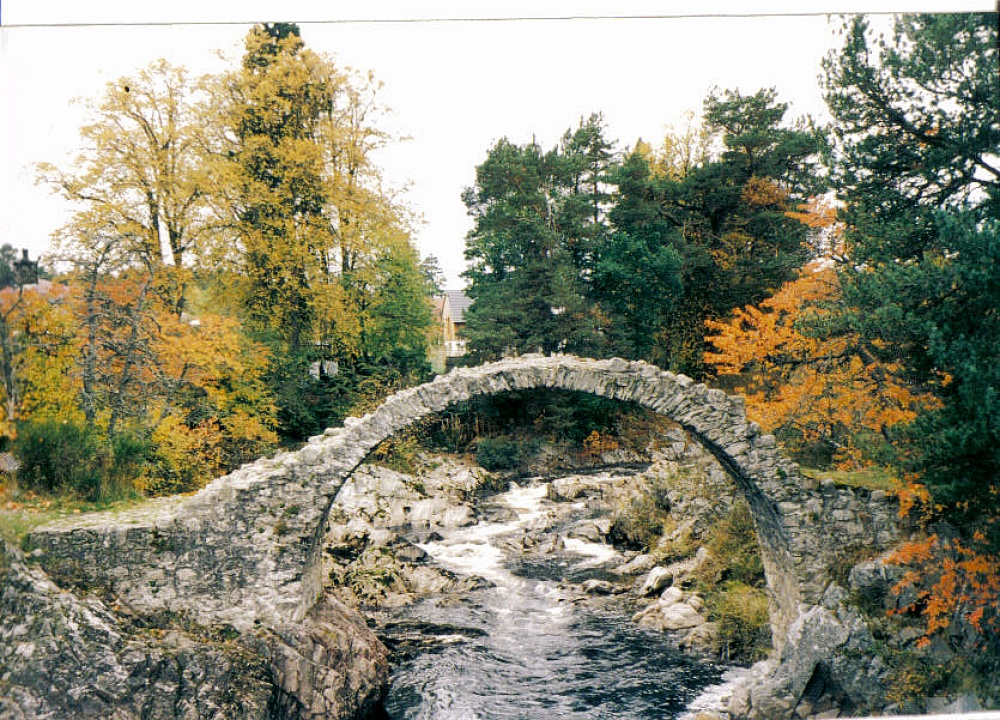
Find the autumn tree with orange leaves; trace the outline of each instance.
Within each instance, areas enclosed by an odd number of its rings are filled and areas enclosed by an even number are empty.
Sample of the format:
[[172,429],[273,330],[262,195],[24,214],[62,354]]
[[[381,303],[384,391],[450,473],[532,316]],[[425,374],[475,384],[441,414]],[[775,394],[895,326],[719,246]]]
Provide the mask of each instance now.
[[837,275],[832,268],[818,261],[806,267],[798,279],[786,284],[773,296],[757,305],[736,309],[727,321],[707,321],[709,343],[714,349],[706,353],[705,360],[736,391],[746,396],[749,417],[780,437],[791,452],[807,463],[856,468],[881,457],[893,427],[914,420],[919,409],[932,400],[895,379],[896,367],[866,355],[847,337],[818,339],[802,326],[819,321],[827,311],[824,306],[838,297]]

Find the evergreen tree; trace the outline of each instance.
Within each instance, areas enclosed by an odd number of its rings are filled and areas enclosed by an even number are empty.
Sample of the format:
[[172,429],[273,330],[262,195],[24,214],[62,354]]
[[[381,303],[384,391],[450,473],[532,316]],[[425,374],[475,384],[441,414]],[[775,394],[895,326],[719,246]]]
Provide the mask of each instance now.
[[615,173],[614,179],[618,190],[610,216],[614,229],[597,250],[593,279],[593,296],[603,312],[608,316],[607,331],[610,352],[624,357],[648,360],[669,366],[670,358],[659,343],[662,330],[672,322],[672,314],[681,300],[683,260],[681,253],[682,234],[666,217],[660,202],[662,178],[654,177],[645,148],[640,146],[627,156]]
[[536,143],[518,146],[504,139],[491,148],[484,163],[477,168],[477,185],[465,192],[463,199],[476,222],[467,239],[466,256],[471,265],[465,274],[472,281],[468,291],[474,302],[467,315],[466,331],[474,357],[495,358],[507,353],[570,351],[593,355],[600,343],[596,318],[586,297],[583,278],[577,263],[590,253],[584,250],[588,233],[576,207],[566,198],[582,173],[558,150],[545,155]]
[[[672,144],[684,157],[657,159],[646,145],[639,143],[617,172],[618,191],[610,215],[613,233],[599,255],[594,276],[595,295],[603,312],[609,313],[616,352],[646,359],[696,376],[704,374],[704,322],[720,318],[736,307],[761,301],[794,276],[810,254],[806,243],[808,228],[790,215],[804,200],[822,187],[815,168],[823,138],[803,121],[786,127],[787,104],[779,103],[772,89],[745,96],[733,91],[711,95],[705,100],[704,123],[707,137],[688,136]],[[712,144],[725,148],[716,156],[699,156],[697,145]]]
[[909,380],[932,389],[941,401],[941,408],[923,415],[912,425],[900,457],[905,467],[922,473],[936,500],[975,514],[994,508],[1000,488],[1000,374],[995,357],[1000,341],[1000,93],[998,89],[995,16],[984,14],[902,16],[890,38],[873,38],[863,17],[849,22],[844,47],[826,60],[826,89],[838,141],[835,171],[846,207],[848,265],[842,269],[841,278],[847,308],[831,331],[858,332],[863,350],[875,358],[900,361]]
[[581,122],[576,130],[565,133],[557,149],[548,155],[553,167],[554,192],[551,201],[554,206],[554,220],[575,267],[585,282],[589,281],[597,251],[606,239],[608,229],[606,219],[611,200],[612,176],[616,161],[613,143],[605,138],[602,115],[594,114]]
[[693,230],[698,242],[709,249],[723,274],[722,285],[714,288],[713,310],[720,313],[762,300],[792,278],[808,258],[807,227],[788,214],[824,187],[817,173],[821,136],[801,120],[788,127],[783,124],[789,105],[777,101],[776,91],[768,89],[745,96],[736,91],[710,95],[705,102],[704,123],[722,142],[724,149],[719,158],[694,169],[683,181],[678,202],[691,211],[687,234]]

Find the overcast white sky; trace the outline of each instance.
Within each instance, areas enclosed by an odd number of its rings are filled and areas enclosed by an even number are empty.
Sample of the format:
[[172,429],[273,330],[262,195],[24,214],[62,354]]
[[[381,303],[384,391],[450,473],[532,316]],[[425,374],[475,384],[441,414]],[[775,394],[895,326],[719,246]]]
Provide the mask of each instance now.
[[[524,143],[534,135],[548,148],[583,116],[602,111],[610,137],[630,146],[638,137],[657,142],[670,124],[681,125],[686,111],[698,112],[710,88],[737,88],[746,93],[774,86],[796,115],[824,116],[818,80],[821,57],[838,42],[836,16],[747,17],[756,12],[991,11],[995,6],[989,0],[810,2],[806,0],[621,0],[423,1],[375,0],[347,3],[282,2],[278,17],[275,3],[247,0],[238,3],[183,0],[156,5],[112,0],[1,0],[0,27],[0,241],[42,255],[50,237],[66,220],[67,209],[61,199],[34,183],[34,163],[48,161],[64,167],[75,154],[84,109],[72,99],[99,97],[105,85],[162,57],[197,74],[225,69],[215,50],[237,60],[243,38],[253,21],[298,21],[306,45],[358,70],[372,70],[385,85],[381,100],[393,109],[388,128],[411,139],[384,151],[379,159],[390,184],[409,187],[406,200],[425,219],[416,236],[421,253],[437,255],[451,287],[460,286],[465,235],[470,226],[460,196],[491,145],[502,136]],[[547,18],[464,23],[455,18]],[[341,22],[353,20],[436,20],[440,22]],[[649,16],[685,14],[703,16],[653,18]]]

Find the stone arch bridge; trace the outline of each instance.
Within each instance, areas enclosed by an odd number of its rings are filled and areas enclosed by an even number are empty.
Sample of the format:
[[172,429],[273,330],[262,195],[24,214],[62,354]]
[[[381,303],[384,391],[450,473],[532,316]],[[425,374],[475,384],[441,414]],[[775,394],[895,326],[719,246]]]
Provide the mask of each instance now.
[[893,541],[892,508],[880,493],[860,493],[803,478],[795,464],[784,458],[772,437],[747,420],[743,400],[641,362],[530,355],[470,368],[462,368],[389,398],[377,410],[312,439],[301,449],[254,462],[218,479],[194,495],[161,499],[120,514],[97,513],[35,531],[28,539],[50,576],[78,586],[98,586],[139,611],[184,613],[205,624],[228,624],[241,631],[303,622],[322,594],[326,576],[321,544],[330,507],[342,484],[379,443],[421,418],[478,395],[544,388],[583,392],[642,405],[678,423],[709,450],[730,473],[750,505],[759,540],[769,589],[775,642],[780,646],[789,627],[804,609],[819,602],[847,548],[862,546],[875,551]]

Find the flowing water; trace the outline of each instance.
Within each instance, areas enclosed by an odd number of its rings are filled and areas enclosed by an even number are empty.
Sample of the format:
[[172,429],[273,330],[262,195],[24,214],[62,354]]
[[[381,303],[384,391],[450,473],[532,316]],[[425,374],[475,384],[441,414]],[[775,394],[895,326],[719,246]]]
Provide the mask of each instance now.
[[456,597],[434,598],[400,610],[389,624],[397,634],[410,628],[426,640],[420,651],[406,653],[395,669],[385,709],[392,720],[482,720],[506,718],[633,719],[681,717],[698,693],[722,678],[722,668],[686,658],[668,636],[639,629],[619,600],[577,602],[581,596],[564,582],[606,576],[608,567],[622,561],[610,546],[569,539],[559,551],[524,555],[502,551],[504,536],[516,536],[542,519],[546,509],[544,485],[517,487],[496,499],[512,519],[446,532],[443,537],[420,545],[436,562],[453,572],[485,578],[493,585]]

